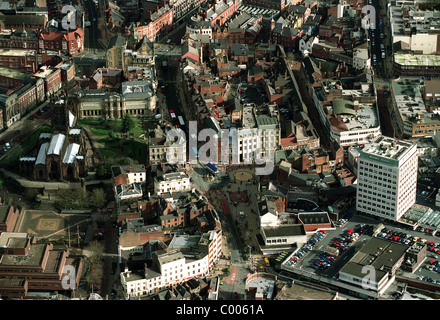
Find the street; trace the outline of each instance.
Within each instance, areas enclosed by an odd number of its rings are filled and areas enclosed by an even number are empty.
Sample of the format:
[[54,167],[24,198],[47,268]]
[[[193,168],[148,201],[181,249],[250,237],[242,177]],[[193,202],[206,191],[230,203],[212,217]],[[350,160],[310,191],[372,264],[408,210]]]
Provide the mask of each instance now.
[[[218,213],[222,225],[223,235],[223,254],[231,258],[229,259],[231,274],[222,281],[220,288],[220,297],[223,299],[233,299],[237,292],[238,299],[242,300],[246,298],[245,285],[245,281],[250,272],[251,266],[255,269],[263,265],[262,256],[259,252],[257,240],[255,236],[258,232],[257,195],[257,185],[253,182],[255,178],[252,170],[248,168],[229,168],[220,171],[213,181],[206,181],[204,178],[208,172],[203,165],[198,163],[192,166],[191,176],[193,185],[201,190],[205,190],[206,195]],[[244,201],[234,202],[232,197],[239,192],[245,192],[248,198]],[[246,172],[250,173],[252,177],[250,181],[241,181],[235,178],[242,172]],[[229,210],[225,211],[222,206],[222,201],[226,201]],[[253,262],[251,264],[249,258],[249,253]],[[244,212],[244,216],[240,216],[240,212]]]

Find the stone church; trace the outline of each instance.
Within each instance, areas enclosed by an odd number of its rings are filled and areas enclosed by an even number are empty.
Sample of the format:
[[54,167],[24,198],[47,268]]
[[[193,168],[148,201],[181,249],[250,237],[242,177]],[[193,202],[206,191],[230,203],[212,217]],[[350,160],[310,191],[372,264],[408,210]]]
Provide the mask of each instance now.
[[52,133],[41,133],[37,144],[35,148],[29,152],[27,156],[19,158],[19,168],[22,175],[34,180],[55,181],[67,180],[72,181],[78,180],[87,174],[86,141],[84,130],[76,126],[76,118],[73,113],[69,110],[63,101],[51,104],[52,118],[51,117],[52,126]]

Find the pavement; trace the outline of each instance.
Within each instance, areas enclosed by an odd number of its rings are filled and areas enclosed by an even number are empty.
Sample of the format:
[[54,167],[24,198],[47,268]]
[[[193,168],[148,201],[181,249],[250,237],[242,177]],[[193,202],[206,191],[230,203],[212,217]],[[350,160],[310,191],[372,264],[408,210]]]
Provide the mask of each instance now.
[[[258,244],[255,237],[259,230],[257,226],[258,221],[257,210],[257,191],[258,185],[253,183],[255,175],[252,169],[246,167],[238,168],[238,167],[221,170],[217,177],[211,182],[205,181],[203,177],[208,173],[201,164],[197,164],[192,167],[193,170],[190,175],[193,180],[193,184],[203,191],[218,213],[222,224],[223,238],[222,252],[225,258],[220,260],[211,274],[213,276],[224,274],[223,269],[230,268],[230,274],[222,280],[220,287],[220,299],[232,300],[236,292],[240,300],[245,299],[246,295],[245,288],[245,281],[250,272],[251,264],[250,259],[244,257],[243,252],[251,252],[252,267],[263,266],[263,257],[258,251]],[[233,192],[246,192],[249,198],[248,202],[237,202],[236,206],[230,196]],[[251,179],[250,182],[235,180],[234,177],[242,177],[242,172]],[[226,213],[222,208],[221,201],[226,201],[229,208],[230,214]],[[240,217],[240,212],[245,212],[245,217]],[[225,176],[229,176],[230,182],[226,180]]]

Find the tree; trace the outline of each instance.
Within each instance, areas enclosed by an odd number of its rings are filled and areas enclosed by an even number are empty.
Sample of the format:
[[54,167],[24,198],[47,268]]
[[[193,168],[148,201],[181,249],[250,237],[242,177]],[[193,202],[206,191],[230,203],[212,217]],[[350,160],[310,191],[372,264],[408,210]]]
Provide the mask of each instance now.
[[56,204],[59,209],[74,209],[78,210],[83,209],[88,209],[88,203],[87,194],[81,189],[72,190],[68,189],[63,190],[59,190],[57,194],[57,199]]
[[91,242],[90,243],[87,247],[87,249],[90,253],[90,258],[93,260],[100,260],[102,257],[104,252],[104,248],[103,244],[96,240],[95,240]]
[[37,189],[27,189],[25,195],[27,200],[32,203],[39,202],[39,198],[38,197],[39,193]]
[[106,195],[105,191],[101,188],[99,188],[93,190],[90,195],[89,202],[90,206],[97,208],[100,208],[104,206],[106,202]]
[[125,114],[122,121],[122,132],[127,133],[128,133],[134,128],[135,124],[134,120],[132,118],[129,114]]
[[96,167],[96,177],[99,179],[105,178],[106,174],[106,169],[104,165],[101,164]]

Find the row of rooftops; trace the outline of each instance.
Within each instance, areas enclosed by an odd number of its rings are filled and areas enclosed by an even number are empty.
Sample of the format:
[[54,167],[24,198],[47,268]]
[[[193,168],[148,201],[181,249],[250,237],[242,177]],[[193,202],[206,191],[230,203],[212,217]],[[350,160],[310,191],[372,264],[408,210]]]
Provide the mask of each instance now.
[[[259,25],[258,21],[262,18],[268,20],[273,18],[279,16],[280,12],[278,10],[268,9],[258,7],[246,4],[241,4],[238,8],[237,12],[229,19],[225,25],[219,28],[227,27],[229,31],[246,30],[252,33],[257,32],[256,28],[256,24]],[[209,14],[213,12],[212,8],[207,11],[207,17],[203,14],[192,16],[187,25],[191,28],[212,28],[210,20],[219,15]],[[216,8],[219,13],[222,9],[224,11],[227,7],[225,3],[221,1],[220,7]],[[230,6],[233,2],[229,0],[228,5]]]
[[407,34],[407,35],[412,34],[431,33],[440,30],[440,12],[429,10],[422,10],[410,5],[401,4],[401,5],[392,4],[389,9],[390,11],[393,35],[395,37]]
[[[46,156],[53,155],[61,156],[66,142],[69,136],[77,136],[81,134],[81,129],[75,127],[76,122],[76,118],[71,111],[68,111],[68,123],[69,127],[67,133],[45,133],[47,132],[40,133],[39,140],[43,141],[40,146],[36,157],[21,157],[19,161],[28,161],[33,162],[37,165],[46,165]],[[84,155],[80,154],[81,145],[77,143],[69,143],[66,148],[62,161],[65,164],[71,164],[78,160],[84,160]],[[56,102],[56,104],[62,104],[65,102],[61,100]]]
[[403,66],[416,66],[436,67],[440,67],[440,56],[438,55],[431,54],[423,55],[418,55],[408,54],[401,52],[396,52],[394,55],[394,63]]
[[101,89],[90,89],[85,92],[84,99],[102,99],[103,97],[107,98],[112,96],[123,97],[127,99],[149,98],[154,96],[155,92],[153,84],[153,80],[147,80],[142,80],[126,81],[121,83],[121,92],[111,92]]
[[349,89],[345,89],[343,83],[338,80],[323,80],[320,87],[316,87],[315,91],[321,101],[326,102],[328,96],[332,95],[331,105],[322,108],[327,109],[327,115],[331,118],[330,122],[335,130],[340,131],[344,131],[361,130],[380,127],[380,122],[372,84],[360,82],[357,87]]
[[391,88],[395,104],[399,113],[404,121],[407,121],[415,123],[425,123],[438,122],[440,121],[440,117],[435,110],[431,112],[426,109],[425,102],[420,89],[424,85],[424,81],[417,78],[400,78],[391,82]]
[[[64,146],[66,139],[66,135],[62,134],[57,134],[53,135],[50,134],[39,136],[44,138],[50,136],[50,142],[43,142],[40,147],[38,152],[37,157],[21,157],[19,161],[30,161],[35,162],[35,165],[46,165],[46,157],[49,155],[61,155],[62,150]],[[84,156],[79,154],[80,152],[80,145],[76,143],[70,143],[67,147],[66,152],[63,158],[62,163],[71,164],[75,162],[75,160],[84,160]]]

